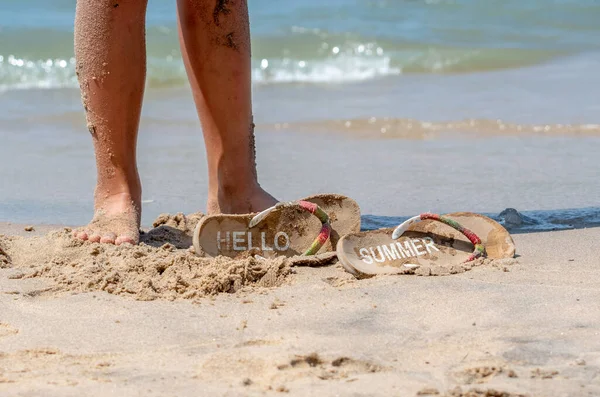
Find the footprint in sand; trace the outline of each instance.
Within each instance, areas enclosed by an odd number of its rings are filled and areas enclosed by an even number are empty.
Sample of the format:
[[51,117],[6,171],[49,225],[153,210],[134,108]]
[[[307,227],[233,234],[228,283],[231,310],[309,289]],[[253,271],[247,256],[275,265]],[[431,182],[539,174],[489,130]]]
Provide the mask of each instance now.
[[352,375],[380,372],[384,369],[380,366],[367,361],[359,360],[344,356],[338,357],[332,360],[328,360],[323,358],[316,353],[313,353],[306,356],[297,356],[288,363],[281,365],[277,367],[279,371],[289,371],[298,372],[305,376],[315,376],[323,380],[330,380],[345,379]]
[[16,334],[20,331],[18,329],[13,327],[8,324],[4,323],[0,323],[0,338],[3,337]]
[[479,366],[467,368],[455,374],[456,379],[463,384],[478,384],[485,383],[497,376],[502,374],[510,378],[516,378],[518,377],[515,371],[500,365],[485,365],[483,366]]
[[[237,349],[233,351],[214,354],[207,358],[194,378],[212,382],[218,379],[220,383],[226,381],[254,389],[273,390],[280,392],[288,392],[291,384],[301,380],[321,380],[343,382],[352,382],[357,380],[358,375],[371,374],[387,370],[388,369],[375,363],[346,356],[339,356],[325,357],[315,353],[304,355],[289,356],[281,362],[277,357],[276,350],[270,349],[268,341],[256,340],[245,346],[251,349],[246,351]],[[256,350],[260,346],[262,350]]]

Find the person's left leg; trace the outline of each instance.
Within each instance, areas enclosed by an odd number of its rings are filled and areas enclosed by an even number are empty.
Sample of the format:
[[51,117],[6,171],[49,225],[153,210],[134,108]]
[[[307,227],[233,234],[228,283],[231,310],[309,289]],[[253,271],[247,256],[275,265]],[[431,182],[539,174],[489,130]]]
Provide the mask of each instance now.
[[278,201],[259,186],[255,161],[254,132],[251,98],[251,63],[248,9],[246,0],[178,0],[180,42],[184,61],[202,126],[207,154],[209,181],[208,213],[246,213],[260,211],[274,204]]

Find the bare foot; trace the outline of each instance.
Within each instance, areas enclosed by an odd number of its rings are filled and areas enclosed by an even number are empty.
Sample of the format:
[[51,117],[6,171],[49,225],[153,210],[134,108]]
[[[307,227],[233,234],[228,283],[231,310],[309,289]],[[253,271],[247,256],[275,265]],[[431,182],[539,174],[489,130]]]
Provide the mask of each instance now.
[[224,189],[214,197],[209,197],[207,204],[207,214],[242,214],[258,212],[274,205],[279,201],[259,186],[258,186],[246,193],[237,191]]
[[85,227],[77,229],[72,233],[74,237],[92,242],[96,242],[120,245],[125,243],[136,244],[139,242],[140,208],[140,203],[133,200],[129,194],[122,193],[111,196],[102,199],[100,203],[96,200],[96,210],[93,220]]

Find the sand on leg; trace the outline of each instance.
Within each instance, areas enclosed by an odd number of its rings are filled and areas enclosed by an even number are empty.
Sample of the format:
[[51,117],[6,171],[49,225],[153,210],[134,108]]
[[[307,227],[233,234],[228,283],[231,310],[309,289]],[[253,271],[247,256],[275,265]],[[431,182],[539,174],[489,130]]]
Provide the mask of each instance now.
[[145,41],[145,16],[147,0],[124,1],[110,0],[77,0],[75,23],[75,46],[76,68],[87,118],[87,126],[94,143],[97,171],[97,183],[94,196],[95,215],[89,225],[74,232],[75,237],[96,242],[121,244],[126,242],[136,244],[139,240],[139,227],[141,211],[141,185],[137,169],[136,156],[137,135],[144,89],[146,66]]
[[276,203],[276,199],[260,187],[257,176],[255,160],[254,127],[252,115],[251,90],[250,36],[247,0],[178,0],[178,17],[181,49],[203,131],[207,154],[209,181],[208,213],[246,213],[260,211]]

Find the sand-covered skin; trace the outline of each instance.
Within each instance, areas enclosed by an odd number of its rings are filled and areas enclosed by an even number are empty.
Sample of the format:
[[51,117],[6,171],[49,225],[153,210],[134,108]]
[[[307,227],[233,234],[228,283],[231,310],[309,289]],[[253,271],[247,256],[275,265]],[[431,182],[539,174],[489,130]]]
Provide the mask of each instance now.
[[107,214],[104,210],[100,209],[96,210],[92,220],[86,226],[76,229],[72,232],[74,236],[82,240],[114,244],[119,245],[125,243],[136,244],[139,240],[139,225],[140,211],[136,209],[136,205],[132,203],[130,208],[123,212],[112,215]]

